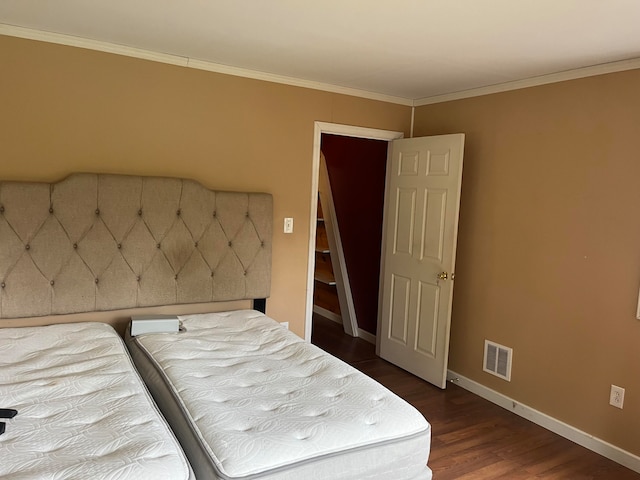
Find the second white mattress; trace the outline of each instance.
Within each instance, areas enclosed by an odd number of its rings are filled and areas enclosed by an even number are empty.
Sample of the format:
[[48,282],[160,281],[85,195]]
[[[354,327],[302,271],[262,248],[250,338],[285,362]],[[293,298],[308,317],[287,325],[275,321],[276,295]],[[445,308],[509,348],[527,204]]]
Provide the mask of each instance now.
[[160,370],[191,427],[214,463],[218,478],[257,478],[292,467],[310,464],[313,472],[313,463],[326,458],[339,459],[346,451],[352,454],[342,467],[352,471],[350,478],[375,478],[359,474],[360,465],[352,465],[353,459],[358,458],[363,464],[376,465],[377,449],[384,448],[394,459],[374,468],[386,478],[431,478],[426,464],[429,452],[430,426],[415,408],[367,376],[316,347],[305,342],[270,318],[256,311],[240,311],[184,316],[180,318],[186,331],[175,334],[151,334],[135,337],[134,342]]

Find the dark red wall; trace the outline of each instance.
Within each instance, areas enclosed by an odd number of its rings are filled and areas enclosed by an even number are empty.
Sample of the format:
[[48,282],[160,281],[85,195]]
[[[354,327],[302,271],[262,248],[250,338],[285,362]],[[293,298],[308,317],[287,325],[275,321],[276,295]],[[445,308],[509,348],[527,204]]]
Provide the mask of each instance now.
[[388,143],[383,141],[323,134],[321,148],[326,159],[339,228],[359,327],[376,335],[383,211],[387,152]]

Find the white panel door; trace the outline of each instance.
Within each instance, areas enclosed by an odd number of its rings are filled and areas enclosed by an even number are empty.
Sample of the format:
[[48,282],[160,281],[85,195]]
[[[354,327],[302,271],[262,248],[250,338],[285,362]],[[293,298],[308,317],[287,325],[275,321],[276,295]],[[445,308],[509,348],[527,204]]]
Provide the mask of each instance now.
[[394,140],[387,170],[387,182],[383,239],[378,338],[380,356],[385,359],[441,388],[445,389],[451,313],[464,140],[464,134]]

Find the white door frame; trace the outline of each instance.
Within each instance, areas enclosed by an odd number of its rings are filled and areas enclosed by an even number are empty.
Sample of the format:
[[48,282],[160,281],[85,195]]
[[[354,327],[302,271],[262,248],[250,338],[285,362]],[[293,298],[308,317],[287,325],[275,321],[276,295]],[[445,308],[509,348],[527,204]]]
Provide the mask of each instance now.
[[306,301],[305,332],[305,338],[306,342],[311,342],[313,307],[315,254],[315,242],[316,238],[318,190],[320,161],[321,138],[323,133],[362,138],[390,141],[405,137],[403,132],[383,130],[339,124],[314,121],[314,141],[313,145],[311,191],[310,230],[308,255]]

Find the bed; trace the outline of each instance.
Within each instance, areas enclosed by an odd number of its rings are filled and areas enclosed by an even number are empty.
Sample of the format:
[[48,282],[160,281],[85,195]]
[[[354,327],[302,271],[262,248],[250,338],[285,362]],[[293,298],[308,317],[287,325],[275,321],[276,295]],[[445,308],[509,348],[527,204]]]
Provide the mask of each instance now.
[[0,436],[0,478],[23,479],[45,478],[84,479],[190,479],[192,475],[181,448],[133,367],[122,340],[110,326],[102,323],[77,323],[47,326],[0,329],[0,407],[15,409],[18,413],[12,418],[3,420],[5,431]]
[[[0,182],[0,315],[6,333],[10,328],[95,320],[111,324],[123,335],[131,315],[178,314],[183,327],[181,332],[143,335],[126,339],[137,368],[183,448],[198,479],[284,480],[306,478],[426,480],[432,478],[427,463],[430,441],[430,425],[413,407],[364,375],[295,336],[263,313],[270,291],[273,208],[271,194],[213,191],[188,179],[76,173],[57,183]],[[41,451],[39,458],[56,458],[61,447],[65,455],[75,456],[73,445],[65,443]],[[57,359],[72,358],[64,349],[43,349]],[[16,433],[21,414],[7,421],[7,432]],[[163,445],[174,441],[170,431],[157,434]],[[103,438],[110,446],[124,440],[115,434]],[[10,375],[19,383],[28,373],[19,369]],[[102,447],[87,443],[87,455],[94,455]],[[33,334],[46,344],[47,334]],[[30,405],[44,400],[36,394]],[[31,355],[25,345],[17,349]],[[146,478],[124,474],[120,478]],[[126,426],[136,420],[124,417]],[[1,434],[0,444],[10,437]],[[232,310],[219,313],[232,303]],[[73,345],[84,342],[74,337]]]
[[316,347],[305,342],[272,319],[254,309],[228,312],[180,316],[182,328],[178,333],[151,333],[127,338],[127,343],[137,366],[184,447],[199,478],[291,480],[298,479],[428,479],[432,474],[426,466],[430,443],[430,426],[417,410],[370,378]]
[[270,263],[270,243],[256,241],[257,224],[247,217],[270,203],[253,204],[254,197],[270,202],[270,196],[214,192],[191,180],[184,179],[80,173],[54,183],[10,181],[0,182],[0,409],[16,409],[14,418],[0,418],[0,478],[131,479],[191,479],[192,473],[183,451],[133,366],[120,334],[132,314],[168,309],[210,310],[232,298],[269,295],[262,282],[263,265]]

